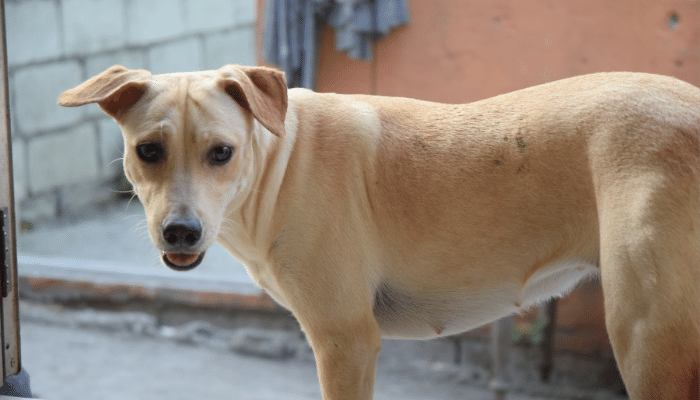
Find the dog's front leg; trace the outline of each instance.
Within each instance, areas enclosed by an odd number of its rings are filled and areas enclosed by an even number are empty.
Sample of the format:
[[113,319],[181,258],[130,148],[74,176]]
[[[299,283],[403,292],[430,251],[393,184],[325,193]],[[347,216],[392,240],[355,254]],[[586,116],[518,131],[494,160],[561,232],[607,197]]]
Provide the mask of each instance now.
[[380,347],[380,332],[372,315],[358,320],[328,321],[319,324],[309,323],[309,319],[302,319],[302,326],[307,335],[314,352],[322,393],[324,400],[372,400],[376,362]]
[[287,305],[293,312],[310,342],[316,360],[322,395],[324,400],[372,400],[376,361],[381,345],[381,334],[372,310],[373,300],[371,293],[364,280],[356,275],[363,272],[359,269],[347,268],[340,270],[332,270],[328,268],[312,268],[302,271],[288,265],[283,270],[281,292]]

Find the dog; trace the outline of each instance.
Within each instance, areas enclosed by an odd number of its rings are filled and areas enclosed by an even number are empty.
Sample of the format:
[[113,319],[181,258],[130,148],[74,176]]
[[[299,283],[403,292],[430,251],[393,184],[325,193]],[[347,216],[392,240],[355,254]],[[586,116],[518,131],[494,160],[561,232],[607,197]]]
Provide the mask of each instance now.
[[168,267],[184,272],[197,266],[215,240],[244,263],[253,280],[296,316],[314,351],[323,399],[371,399],[380,337],[426,339],[459,333],[525,309],[566,292],[584,278],[601,275],[607,328],[621,374],[632,399],[699,399],[700,320],[700,88],[670,77],[638,73],[602,73],[573,77],[466,104],[441,104],[404,98],[323,93],[287,88],[283,73],[271,68],[228,65],[214,71],[152,75],[147,71],[114,66],[61,95],[58,102],[65,107],[96,103],[121,126],[125,143],[124,170],[145,207],[150,235]]

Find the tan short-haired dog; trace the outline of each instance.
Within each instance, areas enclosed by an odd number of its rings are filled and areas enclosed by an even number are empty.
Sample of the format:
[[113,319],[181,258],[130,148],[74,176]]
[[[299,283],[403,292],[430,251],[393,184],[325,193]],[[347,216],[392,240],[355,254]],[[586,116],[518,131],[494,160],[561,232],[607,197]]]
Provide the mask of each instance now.
[[215,240],[243,262],[255,281],[296,315],[314,350],[324,399],[371,399],[380,336],[423,339],[463,332],[564,293],[587,275],[602,275],[607,327],[619,366],[632,399],[697,399],[700,333],[700,89],[676,79],[648,74],[602,73],[566,79],[463,105],[440,104],[403,98],[315,93],[305,89],[287,89],[283,74],[270,68],[227,66],[215,71],[158,75],[116,66],[60,95],[59,105],[76,106],[96,102],[121,125],[125,142],[124,169],[145,207],[150,234],[168,266],[181,271],[195,267]]

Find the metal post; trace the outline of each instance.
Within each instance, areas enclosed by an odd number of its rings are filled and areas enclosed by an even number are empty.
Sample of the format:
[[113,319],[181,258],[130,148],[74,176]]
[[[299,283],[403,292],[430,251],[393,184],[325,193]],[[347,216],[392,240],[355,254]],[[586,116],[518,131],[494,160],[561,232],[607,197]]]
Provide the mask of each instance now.
[[553,351],[556,323],[557,299],[551,299],[544,307],[544,311],[541,307],[540,312],[546,319],[546,324],[543,330],[543,335],[541,347],[542,351],[543,359],[542,365],[540,367],[540,377],[543,382],[548,382],[553,368]]
[[508,382],[506,369],[509,359],[511,344],[510,332],[512,325],[512,317],[505,317],[491,324],[491,355],[493,366],[493,376],[489,384],[489,388],[493,392],[495,400],[505,400],[508,387]]
[[20,369],[20,359],[17,276],[14,203],[11,144],[9,111],[8,78],[5,23],[4,1],[0,0],[0,314],[1,329],[0,327],[2,361],[0,365],[3,382],[9,376],[19,373]]

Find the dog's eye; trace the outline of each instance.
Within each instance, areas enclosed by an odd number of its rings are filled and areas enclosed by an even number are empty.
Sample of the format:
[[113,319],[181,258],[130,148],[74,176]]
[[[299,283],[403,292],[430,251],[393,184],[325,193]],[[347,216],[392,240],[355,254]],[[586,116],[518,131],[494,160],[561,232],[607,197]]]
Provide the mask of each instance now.
[[228,146],[218,146],[213,148],[210,152],[210,157],[209,155],[210,160],[213,165],[220,165],[224,164],[229,161],[233,154],[233,148]]
[[154,143],[145,143],[137,146],[137,153],[140,159],[145,162],[150,163],[155,163],[159,161],[163,157],[164,151],[161,145]]

